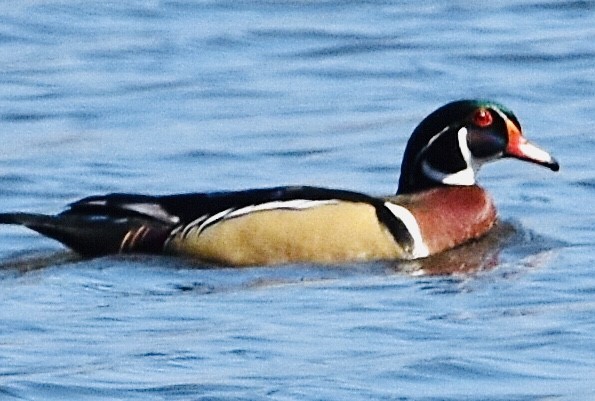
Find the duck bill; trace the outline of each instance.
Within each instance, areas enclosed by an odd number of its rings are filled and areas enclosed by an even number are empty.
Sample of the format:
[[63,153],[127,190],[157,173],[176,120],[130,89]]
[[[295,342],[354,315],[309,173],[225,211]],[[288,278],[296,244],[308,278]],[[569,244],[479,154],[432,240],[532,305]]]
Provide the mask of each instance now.
[[549,153],[534,145],[525,139],[522,135],[520,131],[511,121],[507,121],[508,135],[508,144],[504,152],[504,157],[511,157],[544,166],[554,171],[559,171],[559,164]]

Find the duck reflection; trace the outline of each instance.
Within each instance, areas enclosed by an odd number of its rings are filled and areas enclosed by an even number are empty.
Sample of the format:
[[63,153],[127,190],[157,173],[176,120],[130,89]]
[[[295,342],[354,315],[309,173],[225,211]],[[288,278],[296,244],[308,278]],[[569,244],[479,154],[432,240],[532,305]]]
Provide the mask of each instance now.
[[532,257],[531,267],[538,267],[543,264],[544,259],[536,257],[563,245],[557,240],[541,236],[522,227],[518,222],[497,221],[494,227],[484,236],[479,239],[430,257],[413,261],[395,263],[392,267],[396,272],[405,272],[415,276],[426,275],[430,276],[443,275],[471,275],[478,272],[491,270],[501,265],[503,252],[513,254],[515,259],[520,261]]

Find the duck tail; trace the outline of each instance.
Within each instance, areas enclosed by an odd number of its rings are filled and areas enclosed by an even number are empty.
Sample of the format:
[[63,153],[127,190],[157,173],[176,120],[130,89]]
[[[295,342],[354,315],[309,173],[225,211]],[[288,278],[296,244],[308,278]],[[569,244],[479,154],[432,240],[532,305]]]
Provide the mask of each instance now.
[[0,224],[21,225],[60,242],[83,256],[98,256],[115,253],[128,252],[137,252],[154,253],[162,250],[172,228],[143,218],[113,218],[105,216],[97,216],[68,214],[48,215],[18,212],[20,213],[0,213]]

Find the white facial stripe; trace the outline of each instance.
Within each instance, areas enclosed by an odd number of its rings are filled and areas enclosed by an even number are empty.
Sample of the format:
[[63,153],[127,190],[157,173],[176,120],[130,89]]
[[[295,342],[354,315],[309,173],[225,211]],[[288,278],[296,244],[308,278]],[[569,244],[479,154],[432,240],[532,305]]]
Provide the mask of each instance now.
[[493,110],[497,112],[502,118],[505,122],[506,121],[510,119],[498,108],[494,108],[490,109]]
[[466,163],[469,167],[472,163],[473,157],[467,143],[467,135],[468,131],[464,126],[458,131],[457,136],[459,148]]
[[426,257],[430,254],[429,250],[423,240],[420,228],[414,216],[410,211],[403,207],[390,202],[385,202],[385,206],[389,209],[391,213],[403,223],[407,229],[413,240],[413,249],[411,253],[411,258],[414,259]]
[[[435,135],[429,140],[427,144],[424,148],[424,150],[430,146],[433,142],[443,134],[450,129],[450,126],[446,126],[445,128]],[[423,153],[423,150],[422,151]]]
[[[464,169],[454,173],[446,173],[438,170],[425,160],[422,160],[421,167],[422,171],[426,176],[434,181],[449,185],[469,186],[476,184],[476,174],[484,163],[503,157],[501,152],[486,158],[475,158],[468,147],[467,135],[469,131],[463,126],[457,133],[458,146],[466,166]],[[542,162],[547,163],[552,162],[551,156],[546,152],[528,143],[519,144],[519,150],[529,157]],[[423,154],[426,150],[440,135],[446,131],[449,127],[446,128],[431,138],[418,157],[423,158]],[[505,122],[510,120],[506,114],[498,108],[494,107],[489,109],[497,113]]]
[[454,173],[445,173],[435,169],[425,160],[422,163],[422,170],[425,175],[435,181],[450,185],[456,185],[467,186],[474,185],[476,181],[475,176],[482,163],[481,161],[473,157],[467,143],[467,129],[462,127],[457,134],[459,148],[466,165],[466,168]]
[[432,144],[435,141],[444,133],[450,129],[450,128],[451,127],[447,126],[445,128],[431,138],[418,154],[415,160],[416,164],[422,156],[423,157],[426,151]]
[[474,185],[476,181],[475,178],[476,173],[481,164],[473,156],[468,146],[467,139],[467,129],[463,126],[457,133],[459,148],[467,167],[465,169],[451,175],[443,178],[442,182],[449,185]]

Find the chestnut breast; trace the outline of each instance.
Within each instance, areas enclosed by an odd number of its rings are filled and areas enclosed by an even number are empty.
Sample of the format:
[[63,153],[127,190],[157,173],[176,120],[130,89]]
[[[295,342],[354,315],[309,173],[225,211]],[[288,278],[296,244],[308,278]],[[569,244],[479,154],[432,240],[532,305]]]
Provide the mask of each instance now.
[[485,190],[478,186],[452,186],[436,188],[410,195],[401,195],[387,199],[408,209],[415,218],[419,226],[422,237],[430,255],[435,254],[454,247],[472,239],[482,236],[493,226],[496,220],[496,210],[493,202]]

